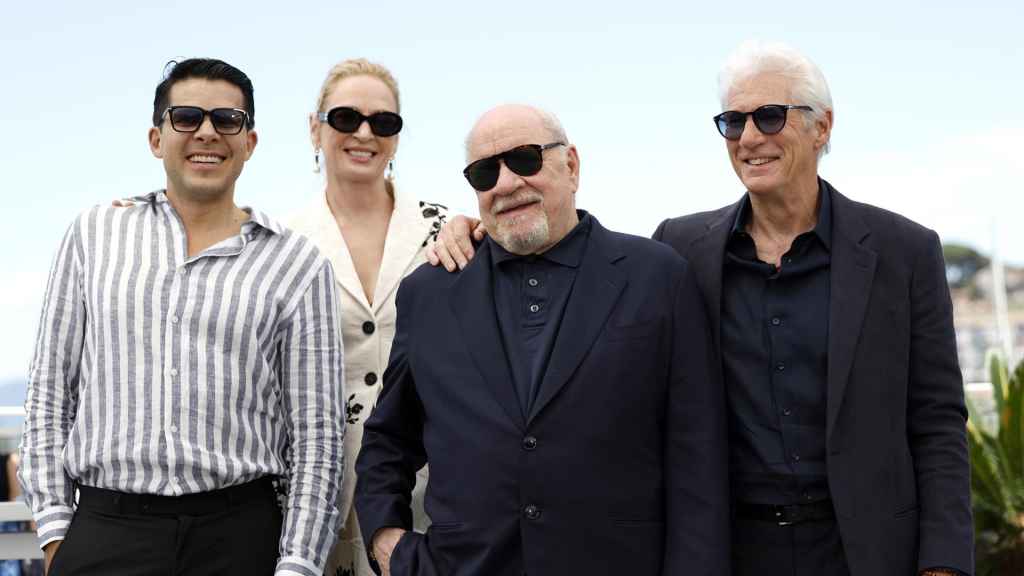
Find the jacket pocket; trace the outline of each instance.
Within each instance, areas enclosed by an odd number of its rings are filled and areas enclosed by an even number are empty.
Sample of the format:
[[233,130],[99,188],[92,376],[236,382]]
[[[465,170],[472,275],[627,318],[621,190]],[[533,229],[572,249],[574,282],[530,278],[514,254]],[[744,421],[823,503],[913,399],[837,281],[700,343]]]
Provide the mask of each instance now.
[[604,340],[609,341],[613,341],[639,339],[648,338],[657,334],[661,326],[661,320],[656,318],[651,320],[641,321],[633,323],[621,325],[608,325],[604,331]]

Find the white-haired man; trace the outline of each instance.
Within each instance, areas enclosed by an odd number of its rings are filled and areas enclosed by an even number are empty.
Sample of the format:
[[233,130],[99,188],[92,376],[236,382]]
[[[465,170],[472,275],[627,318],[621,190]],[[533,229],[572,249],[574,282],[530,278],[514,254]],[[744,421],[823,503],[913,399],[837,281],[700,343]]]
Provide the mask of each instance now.
[[[710,317],[728,399],[733,513],[733,573],[740,576],[904,576],[914,574],[970,574],[974,566],[963,390],[940,243],[936,234],[894,213],[849,200],[818,175],[818,161],[828,150],[833,120],[832,98],[821,70],[795,50],[780,44],[746,43],[729,58],[719,77],[723,112],[714,118],[746,193],[738,202],[720,209],[663,221],[653,237],[671,245],[693,265]],[[465,258],[466,233],[449,229],[437,246],[447,266]]]

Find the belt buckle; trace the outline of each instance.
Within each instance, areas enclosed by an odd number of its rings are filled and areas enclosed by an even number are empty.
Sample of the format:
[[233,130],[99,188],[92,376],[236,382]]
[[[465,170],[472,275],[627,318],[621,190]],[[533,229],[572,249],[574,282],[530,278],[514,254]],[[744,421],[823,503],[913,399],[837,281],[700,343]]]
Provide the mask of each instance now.
[[774,507],[774,514],[777,519],[776,524],[781,527],[794,525],[802,520],[799,506],[784,506],[780,505]]

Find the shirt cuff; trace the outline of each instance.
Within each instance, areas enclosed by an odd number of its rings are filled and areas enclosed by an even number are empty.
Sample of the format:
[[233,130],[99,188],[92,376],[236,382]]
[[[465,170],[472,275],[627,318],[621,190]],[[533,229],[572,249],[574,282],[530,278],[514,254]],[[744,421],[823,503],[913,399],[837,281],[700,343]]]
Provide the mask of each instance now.
[[36,512],[33,516],[37,526],[37,535],[41,549],[49,543],[58,540],[63,540],[70,524],[73,514],[73,510],[67,506],[53,506]]
[[279,558],[275,571],[275,576],[323,576],[323,567],[319,567],[315,564],[303,558],[296,556],[286,556]]

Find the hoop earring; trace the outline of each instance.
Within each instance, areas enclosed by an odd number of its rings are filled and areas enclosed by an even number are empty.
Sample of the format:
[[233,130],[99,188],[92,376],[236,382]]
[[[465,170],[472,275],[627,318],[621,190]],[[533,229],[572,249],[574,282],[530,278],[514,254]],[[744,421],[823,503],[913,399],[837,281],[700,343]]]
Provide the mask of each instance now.
[[320,148],[316,148],[314,156],[314,165],[313,172],[317,174],[321,173],[320,162]]
[[386,180],[394,180],[394,174],[395,170],[394,165],[394,160],[392,157],[389,161],[385,176]]

